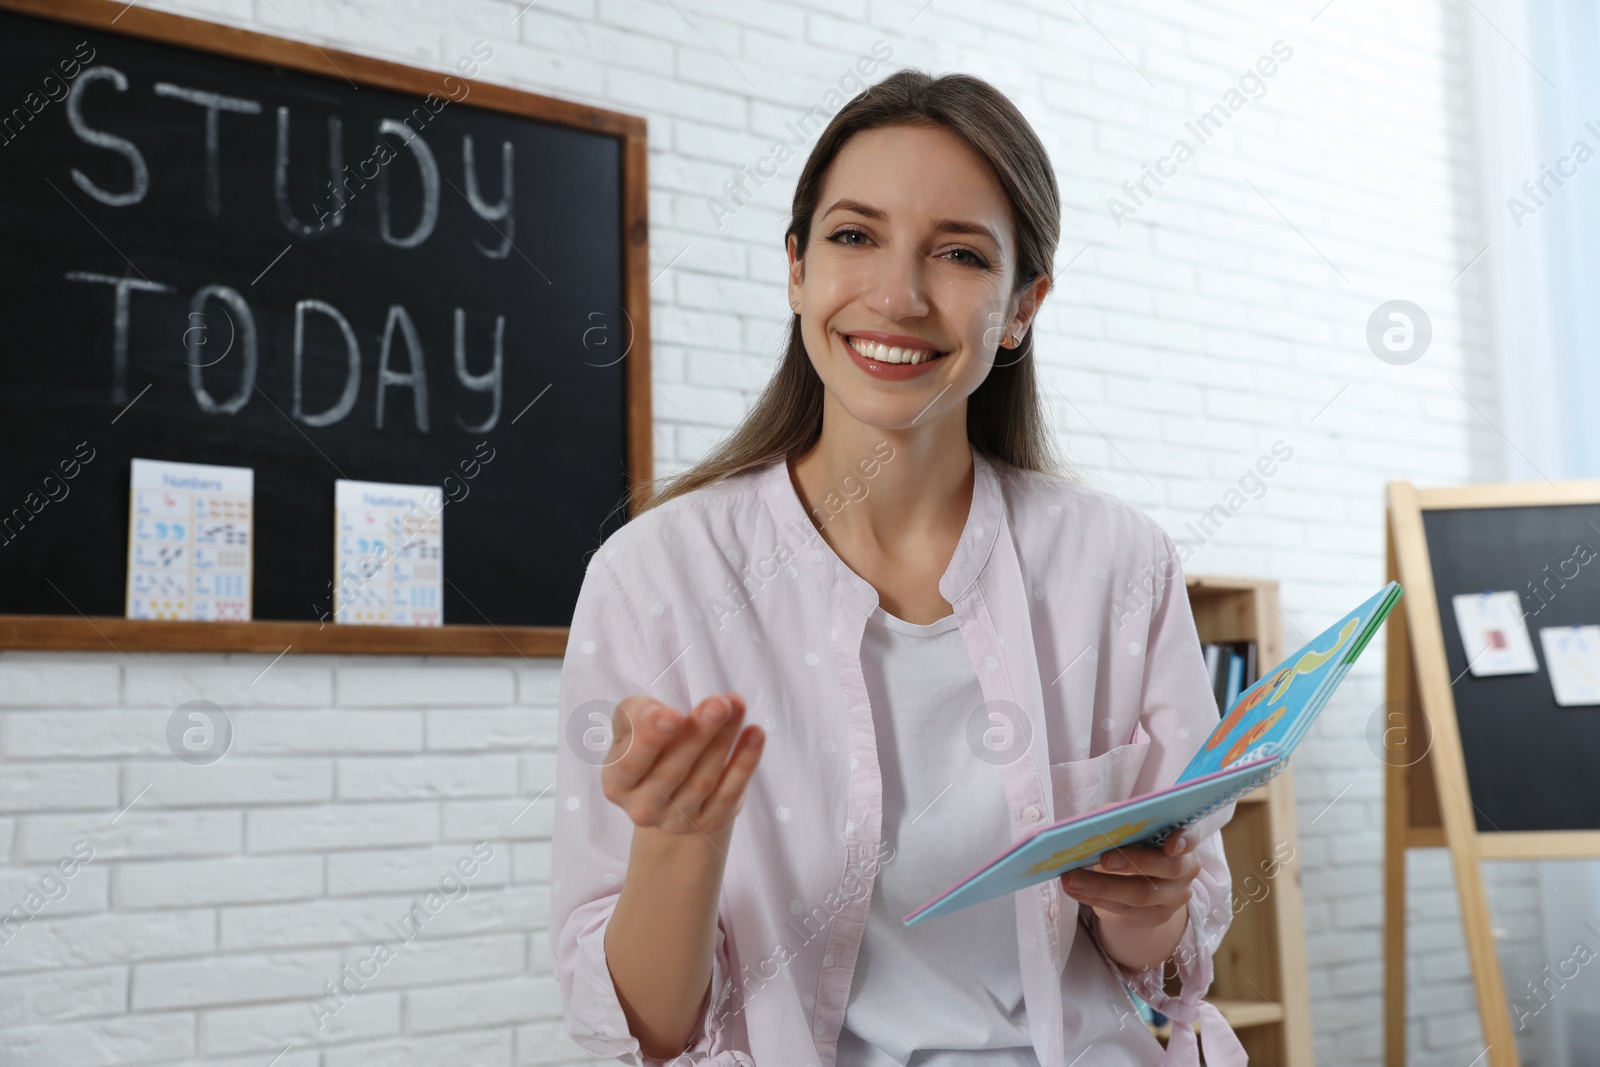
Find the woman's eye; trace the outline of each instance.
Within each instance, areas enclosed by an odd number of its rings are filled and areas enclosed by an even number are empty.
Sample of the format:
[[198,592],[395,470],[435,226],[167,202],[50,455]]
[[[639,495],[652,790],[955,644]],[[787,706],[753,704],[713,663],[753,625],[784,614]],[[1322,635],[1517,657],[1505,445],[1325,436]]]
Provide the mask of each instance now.
[[976,253],[968,249],[955,249],[946,254],[950,256],[964,256],[968,258],[958,261],[969,265],[986,268],[988,265],[984,259]]
[[865,240],[867,234],[858,230],[850,229],[837,232],[828,239],[839,244],[853,245],[856,243],[849,241],[845,238],[855,237],[859,237]]

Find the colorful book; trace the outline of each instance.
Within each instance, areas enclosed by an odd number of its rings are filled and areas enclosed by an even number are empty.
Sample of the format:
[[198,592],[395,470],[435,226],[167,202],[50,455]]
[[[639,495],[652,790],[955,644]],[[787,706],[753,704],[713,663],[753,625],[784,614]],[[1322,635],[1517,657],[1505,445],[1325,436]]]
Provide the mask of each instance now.
[[1400,584],[1392,582],[1242,692],[1172,786],[1060,821],[1030,833],[903,919],[907,926],[1004,895],[1098,862],[1103,853],[1121,847],[1158,846],[1169,836],[1243,796],[1280,772],[1320,711],[1402,595]]

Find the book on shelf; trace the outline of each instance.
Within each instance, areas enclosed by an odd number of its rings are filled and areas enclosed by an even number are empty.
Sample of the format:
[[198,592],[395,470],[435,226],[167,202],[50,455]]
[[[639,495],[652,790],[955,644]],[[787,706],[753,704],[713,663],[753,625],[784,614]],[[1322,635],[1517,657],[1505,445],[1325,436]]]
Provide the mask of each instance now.
[[1257,680],[1256,667],[1256,643],[1253,639],[1227,642],[1209,642],[1202,645],[1207,671],[1220,715],[1235,702],[1242,691]]

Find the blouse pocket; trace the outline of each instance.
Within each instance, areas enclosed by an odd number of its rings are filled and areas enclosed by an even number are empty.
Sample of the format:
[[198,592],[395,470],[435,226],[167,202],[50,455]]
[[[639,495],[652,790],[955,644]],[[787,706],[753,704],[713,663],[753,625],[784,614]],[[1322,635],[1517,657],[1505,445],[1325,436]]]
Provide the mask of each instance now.
[[1136,734],[1136,740],[1087,759],[1051,764],[1049,769],[1054,793],[1054,813],[1057,820],[1072,818],[1129,798],[1150,746],[1150,740],[1141,725]]

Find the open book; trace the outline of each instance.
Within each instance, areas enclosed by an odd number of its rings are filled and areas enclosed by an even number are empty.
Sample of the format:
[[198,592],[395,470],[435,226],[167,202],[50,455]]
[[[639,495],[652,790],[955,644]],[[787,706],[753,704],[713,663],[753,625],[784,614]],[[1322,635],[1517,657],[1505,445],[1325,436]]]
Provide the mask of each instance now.
[[1400,584],[1392,582],[1242,692],[1172,786],[1071,817],[1034,831],[902,919],[907,926],[1009,893],[1097,862],[1104,853],[1115,848],[1153,846],[1262,784],[1279,772],[1320,711],[1400,597]]

